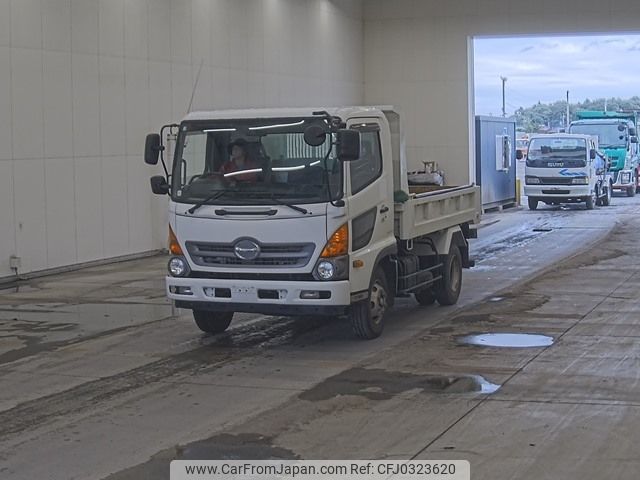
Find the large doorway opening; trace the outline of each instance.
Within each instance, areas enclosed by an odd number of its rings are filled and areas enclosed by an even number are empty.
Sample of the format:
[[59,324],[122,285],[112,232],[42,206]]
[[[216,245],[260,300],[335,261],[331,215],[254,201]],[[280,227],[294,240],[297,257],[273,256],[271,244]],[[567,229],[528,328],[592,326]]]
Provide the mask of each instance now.
[[[569,131],[569,123],[577,120],[578,111],[640,111],[640,35],[636,34],[602,35],[521,36],[517,37],[477,37],[473,39],[474,110],[476,117],[476,179],[486,191],[513,191],[512,181],[521,186],[517,197],[524,195],[526,153],[528,139],[532,134]],[[504,132],[505,140],[510,126],[514,125],[515,137],[508,140],[513,143],[511,165],[488,158],[496,133]],[[494,195],[491,199],[483,198],[483,202],[509,202],[510,197],[505,194],[498,198]],[[523,159],[515,160],[517,148],[524,152]]]

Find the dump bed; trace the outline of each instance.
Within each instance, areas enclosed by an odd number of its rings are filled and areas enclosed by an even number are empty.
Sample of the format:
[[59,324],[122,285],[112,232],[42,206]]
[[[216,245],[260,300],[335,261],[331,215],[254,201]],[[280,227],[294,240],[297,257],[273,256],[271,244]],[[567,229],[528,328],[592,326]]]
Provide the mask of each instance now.
[[395,216],[394,220],[396,237],[403,240],[412,239],[454,226],[466,223],[479,223],[481,211],[480,187],[468,185],[466,186],[413,186],[409,188],[410,193],[409,198],[405,203],[395,203]]

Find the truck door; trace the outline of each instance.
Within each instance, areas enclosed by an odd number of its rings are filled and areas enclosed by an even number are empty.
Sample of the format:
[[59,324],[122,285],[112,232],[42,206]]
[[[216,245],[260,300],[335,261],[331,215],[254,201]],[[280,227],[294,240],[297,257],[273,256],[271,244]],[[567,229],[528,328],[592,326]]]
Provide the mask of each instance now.
[[[351,266],[350,277],[353,292],[368,289],[373,266],[380,252],[391,245],[395,245],[395,238],[393,233],[394,223],[393,184],[391,161],[391,153],[384,150],[389,148],[389,142],[382,139],[382,132],[376,118],[351,119],[348,126],[360,131],[361,139],[360,159],[347,163],[346,174],[348,199],[348,213],[350,218],[351,256]],[[361,263],[355,261],[362,261],[362,267],[353,267]]]

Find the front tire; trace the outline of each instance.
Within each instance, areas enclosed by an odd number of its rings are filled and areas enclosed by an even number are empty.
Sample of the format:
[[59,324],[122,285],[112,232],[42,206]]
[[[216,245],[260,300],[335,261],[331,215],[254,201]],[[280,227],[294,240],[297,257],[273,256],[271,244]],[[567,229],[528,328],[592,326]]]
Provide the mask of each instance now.
[[373,339],[380,336],[384,328],[384,317],[391,302],[391,293],[389,290],[386,277],[384,272],[381,268],[377,268],[374,273],[369,289],[368,300],[356,303],[351,306],[350,320],[354,334],[359,338],[364,339]]
[[591,194],[590,196],[586,198],[586,209],[589,210],[593,210],[595,205],[594,194]]
[[229,326],[233,317],[233,312],[218,312],[202,310],[193,310],[193,316],[196,324],[201,331],[208,333],[215,334],[224,332]]
[[[626,189],[626,195],[629,197],[634,197],[636,193],[636,188],[635,186],[631,186]],[[634,179],[634,184],[638,182],[635,181],[635,176]]]
[[530,197],[528,197],[528,208],[531,210],[536,210],[538,206],[538,199]]
[[438,282],[434,288],[434,296],[440,305],[452,305],[456,303],[460,295],[462,283],[462,256],[459,249],[456,245],[452,245],[449,253],[445,258],[442,270],[442,279]]

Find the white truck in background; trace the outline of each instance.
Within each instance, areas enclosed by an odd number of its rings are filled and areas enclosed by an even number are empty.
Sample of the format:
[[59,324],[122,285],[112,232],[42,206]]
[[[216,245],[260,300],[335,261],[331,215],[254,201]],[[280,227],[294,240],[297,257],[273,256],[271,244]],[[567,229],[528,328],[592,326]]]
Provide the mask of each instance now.
[[170,258],[166,280],[167,295],[180,308],[191,309],[198,328],[208,333],[223,332],[229,325],[235,311],[279,315],[348,316],[356,336],[367,339],[378,337],[383,331],[384,317],[396,297],[414,295],[419,304],[455,304],[462,288],[462,268],[472,266],[467,239],[475,237],[481,211],[479,187],[471,185],[451,187],[408,187],[399,115],[390,108],[350,107],[346,108],[234,110],[189,113],[178,126],[174,159],[169,172],[162,157],[164,146],[160,134],[147,135],[144,162],[154,165],[161,157],[167,175],[151,177],[152,192],[170,196],[169,211]]
[[[539,201],[551,206],[563,203],[585,203],[587,209],[591,210],[597,205],[610,206],[613,184],[613,180],[608,172],[609,163],[604,153],[599,151],[597,137],[583,134],[537,134],[529,138],[528,154],[526,159],[524,192],[528,199],[528,207],[532,210],[537,209]],[[518,159],[522,158],[522,153],[519,149],[516,154]]]

